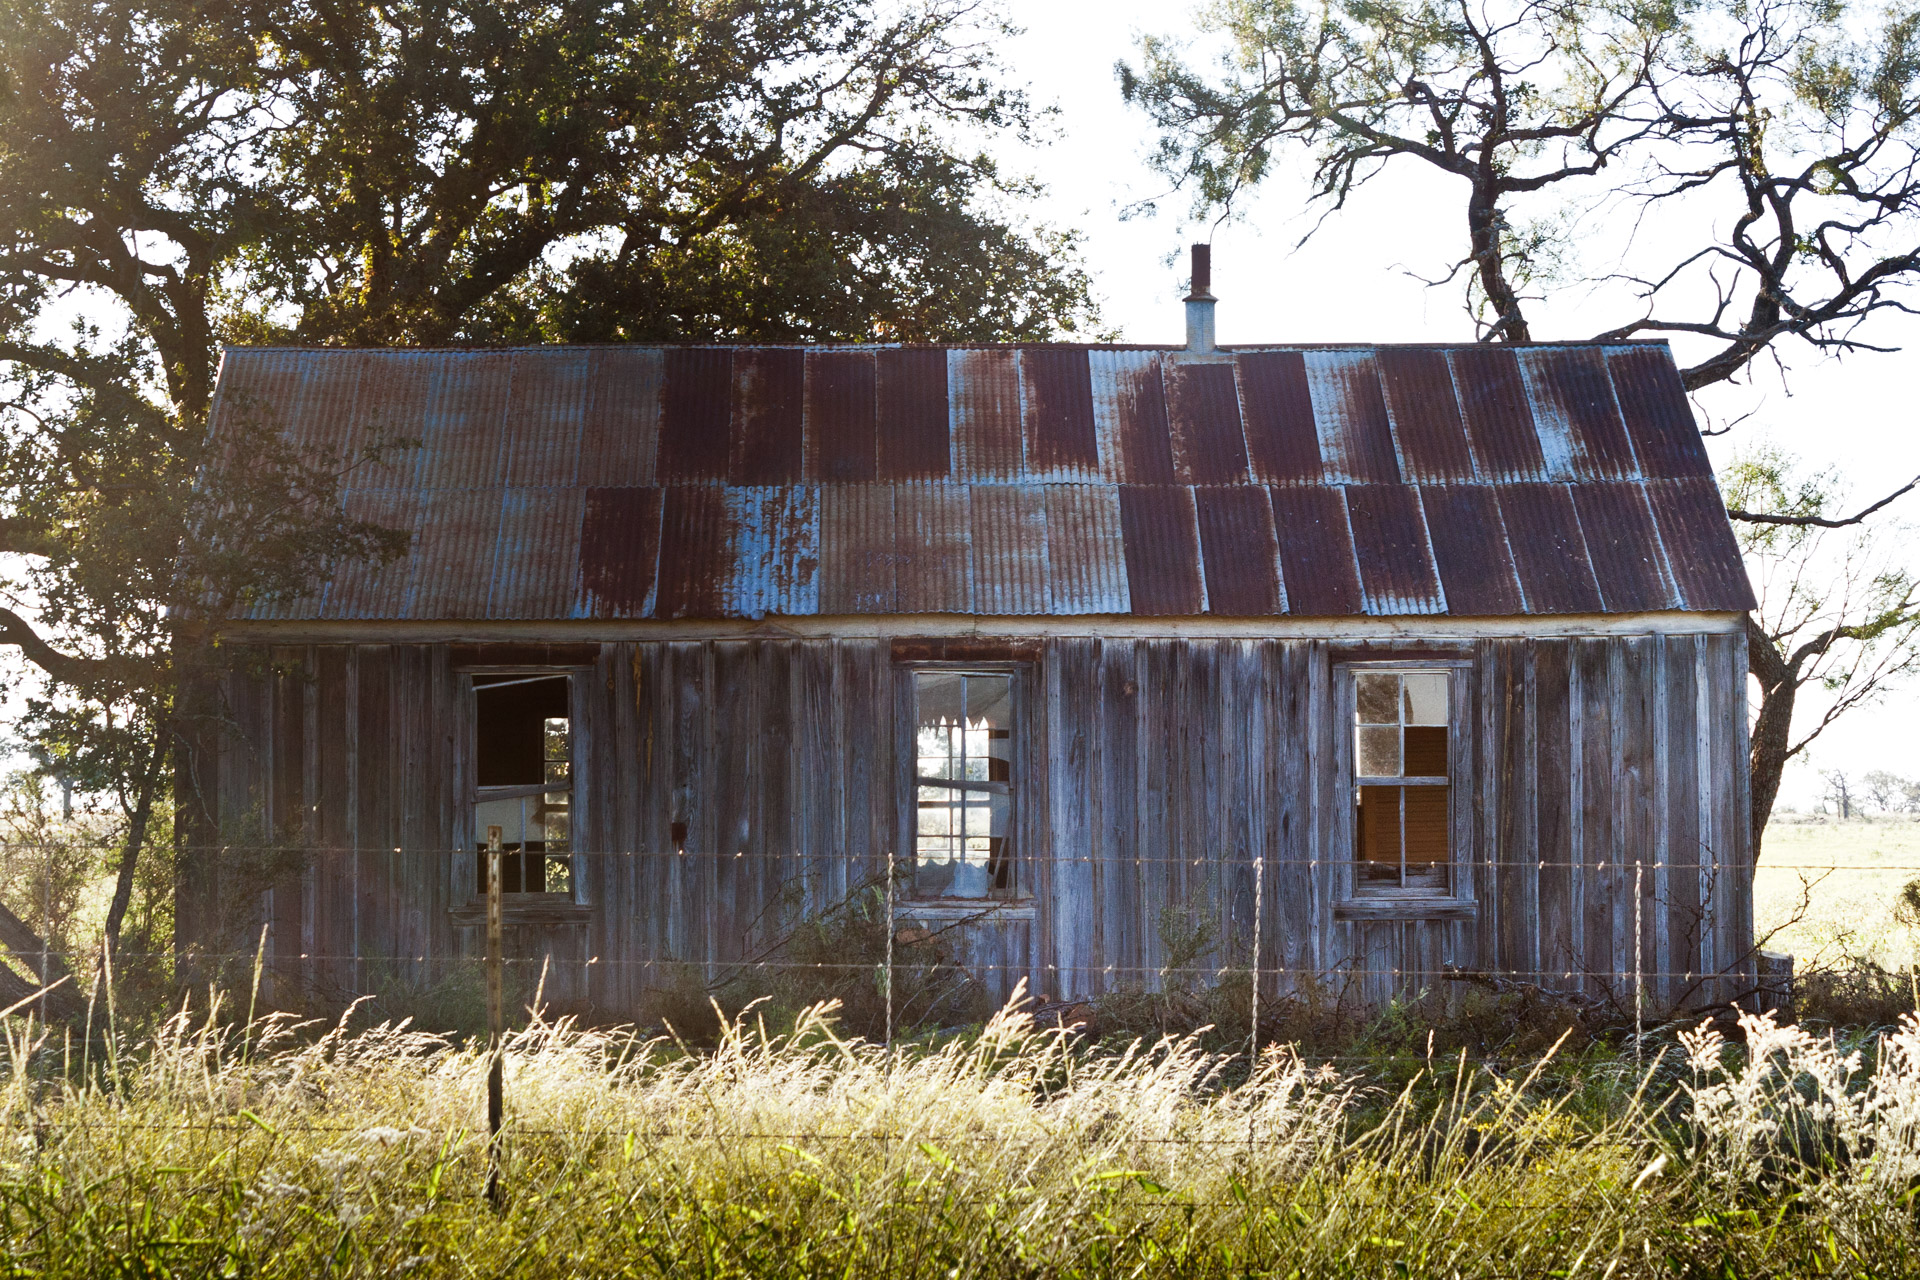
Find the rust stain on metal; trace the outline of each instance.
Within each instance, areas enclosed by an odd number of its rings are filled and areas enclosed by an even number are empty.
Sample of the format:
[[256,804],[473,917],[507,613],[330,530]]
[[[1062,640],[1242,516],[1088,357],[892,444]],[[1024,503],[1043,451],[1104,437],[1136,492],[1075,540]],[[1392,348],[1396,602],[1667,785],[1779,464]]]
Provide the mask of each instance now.
[[1017,481],[1026,475],[1020,401],[1020,377],[1017,353],[1010,350],[955,350],[948,353],[948,373],[956,479],[967,481]]
[[1572,496],[1605,610],[1622,612],[1670,609],[1679,603],[1660,538],[1643,487],[1637,482],[1596,482],[1573,487]]
[[1168,407],[1174,445],[1176,477],[1180,482],[1195,485],[1231,485],[1247,483],[1249,467],[1233,366],[1222,364],[1195,364],[1174,362],[1166,370]]
[[1048,607],[1047,523],[1043,488],[1035,485],[980,485],[970,486],[971,538],[974,609],[981,614],[1005,616],[1045,614]]
[[1020,351],[1026,470],[1031,479],[1043,481],[1093,481],[1101,476],[1093,411],[1088,351],[1077,348],[1028,347]]
[[823,482],[871,482],[878,474],[878,437],[876,375],[872,351],[820,351],[807,354],[806,395],[808,478]]
[[439,374],[428,395],[423,424],[420,483],[427,488],[458,488],[498,485],[504,481],[505,415],[510,385],[511,357],[504,353],[449,352],[439,366]]
[[820,490],[820,611],[826,614],[890,613],[896,611],[894,510],[892,485],[834,485]]
[[680,485],[667,487],[664,493],[654,617],[669,619],[723,617],[734,572],[735,530],[729,527],[725,488],[711,485]]
[[968,486],[904,484],[894,486],[894,519],[896,563],[896,608],[903,613],[968,613],[972,611],[971,515]]
[[1456,398],[1452,375],[1445,353],[1437,350],[1381,348],[1377,356],[1402,468],[1408,480],[1418,484],[1468,483],[1477,478]]
[[1326,480],[1333,483],[1382,484],[1399,483],[1400,475],[1373,351],[1310,351],[1304,358]]
[[1645,488],[1665,545],[1671,550],[1670,567],[1686,608],[1700,610],[1749,610],[1757,607],[1719,490],[1710,476],[1677,480],[1647,482]]
[[1421,487],[1420,496],[1428,533],[1449,612],[1455,615],[1500,616],[1525,613],[1525,603],[1509,543],[1492,487],[1474,484]]
[[1055,484],[1044,486],[1049,613],[1069,615],[1130,612],[1129,583],[1118,487],[1085,484]]
[[819,540],[817,492],[810,487],[782,486],[746,486],[727,489],[725,521],[732,538],[731,577],[726,583],[724,611],[727,616],[758,618],[771,614],[795,616],[817,614],[819,602],[818,550]]
[[1274,486],[1269,489],[1287,603],[1290,614],[1310,616],[1344,616],[1365,613],[1365,603],[1358,575],[1348,514],[1341,490],[1332,487]]
[[1178,486],[1124,486],[1119,489],[1119,504],[1125,552],[1126,574],[1132,613],[1151,616],[1178,616],[1206,612],[1206,598],[1199,556],[1198,534],[1192,489]]
[[483,616],[495,567],[504,491],[498,486],[483,488],[445,488],[425,490],[414,542],[413,573],[400,617],[425,619],[462,616]]
[[511,383],[505,418],[506,439],[505,482],[510,487],[572,486],[577,482],[580,448],[589,394],[590,352],[585,349],[558,348],[551,351],[514,351],[511,360]]
[[665,354],[656,473],[662,483],[725,479],[728,470],[733,350],[726,348],[669,348]]
[[584,491],[571,487],[508,488],[502,505],[498,548],[486,616],[507,619],[546,619],[568,617],[574,613]]
[[1607,365],[1624,418],[1644,475],[1650,478],[1670,479],[1711,474],[1711,466],[1678,371],[1665,348],[1640,347],[1611,348],[1606,352]]
[[1597,612],[1601,607],[1601,598],[1567,485],[1559,483],[1528,483],[1496,487],[1496,494],[1529,612],[1543,614]]
[[[1528,387],[1535,423],[1554,479],[1594,480],[1637,478],[1638,469],[1615,399],[1602,354],[1594,348],[1543,347],[1522,349],[1518,356]],[[1564,455],[1565,462],[1556,468],[1556,455]]]
[[1325,480],[1314,407],[1302,353],[1285,351],[1246,353],[1236,357],[1238,379],[1245,408],[1245,432],[1253,478],[1261,484],[1322,484]]
[[660,348],[596,348],[591,351],[588,402],[581,442],[578,482],[590,486],[621,487],[654,484],[665,360]]
[[1544,480],[1549,477],[1520,368],[1511,349],[1477,345],[1448,352],[1458,399],[1480,479],[1497,484]]
[[1208,611],[1219,616],[1261,616],[1285,613],[1272,508],[1264,489],[1248,485],[1195,488],[1194,495]]
[[727,480],[731,485],[743,486],[797,483],[802,479],[803,441],[804,353],[796,349],[743,349],[734,356]]
[[1446,605],[1431,551],[1417,488],[1407,485],[1349,485],[1344,491],[1367,612],[1377,615],[1445,613]]
[[663,490],[652,486],[587,488],[580,538],[579,565],[580,591],[587,616],[611,618],[643,618],[652,616],[660,543]]
[[879,478],[887,480],[945,480],[951,473],[947,352],[941,348],[883,349],[876,354],[877,376]]
[[1158,352],[1092,352],[1089,357],[1092,398],[1099,452],[1103,463],[1102,478],[1114,482],[1140,484],[1169,484],[1174,482],[1173,450],[1169,430],[1167,406]]

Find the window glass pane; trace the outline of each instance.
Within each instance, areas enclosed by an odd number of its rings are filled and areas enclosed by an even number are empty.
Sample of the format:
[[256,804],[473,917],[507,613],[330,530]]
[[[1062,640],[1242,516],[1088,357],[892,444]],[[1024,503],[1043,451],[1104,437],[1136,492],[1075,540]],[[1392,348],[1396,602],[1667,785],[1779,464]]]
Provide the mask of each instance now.
[[1405,819],[1404,835],[1405,853],[1409,872],[1443,870],[1449,854],[1448,803],[1448,787],[1406,787],[1404,791]]
[[1445,726],[1448,722],[1448,689],[1449,675],[1445,672],[1420,672],[1403,674],[1405,724],[1425,726]]
[[1404,763],[1405,777],[1446,777],[1448,773],[1448,730],[1443,727],[1410,726],[1405,730]]
[[1012,803],[1011,676],[948,672],[916,672],[916,774],[923,780],[992,783],[994,788],[977,790],[928,785],[917,786],[915,892],[921,896],[979,898],[1014,887],[1007,853]]
[[1399,724],[1399,676],[1391,674],[1360,672],[1355,677],[1357,722],[1363,724]]
[[1358,864],[1355,878],[1361,883],[1397,885],[1400,877],[1400,802],[1401,788],[1389,786],[1363,786],[1356,788],[1355,822]]
[[1399,777],[1402,772],[1401,752],[1402,742],[1402,730],[1396,727],[1363,727],[1357,730],[1358,742],[1356,773],[1362,777]]

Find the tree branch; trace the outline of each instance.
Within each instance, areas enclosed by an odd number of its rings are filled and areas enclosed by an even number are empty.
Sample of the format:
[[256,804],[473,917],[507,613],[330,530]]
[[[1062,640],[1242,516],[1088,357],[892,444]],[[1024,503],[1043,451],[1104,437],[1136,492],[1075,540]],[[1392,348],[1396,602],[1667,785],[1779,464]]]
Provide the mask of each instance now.
[[81,657],[63,653],[51,646],[28,623],[12,610],[0,608],[0,646],[16,645],[26,658],[58,681],[73,685],[84,685],[98,682],[113,673],[114,665],[106,660]]
[[1758,524],[1835,529],[1858,524],[1906,494],[1920,486],[1920,475],[1905,485],[1851,516],[1840,519],[1830,519],[1818,516],[1797,516],[1766,513],[1755,513],[1733,508],[1728,509],[1728,518]]

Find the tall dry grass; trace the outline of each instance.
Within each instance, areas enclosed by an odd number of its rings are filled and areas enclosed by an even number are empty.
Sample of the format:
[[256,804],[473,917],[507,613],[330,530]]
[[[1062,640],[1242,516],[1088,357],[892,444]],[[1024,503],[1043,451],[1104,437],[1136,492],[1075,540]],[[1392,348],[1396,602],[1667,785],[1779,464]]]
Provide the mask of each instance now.
[[783,1036],[739,1020],[711,1053],[567,1026],[535,1025],[513,1037],[507,1060],[506,1205],[497,1213],[482,1199],[484,1053],[400,1026],[314,1035],[275,1018],[242,1027],[178,1017],[137,1051],[111,1042],[91,1061],[27,1023],[11,1027],[0,1105],[0,1270],[6,1276],[1376,1276],[1899,1275],[1920,1272],[1913,1193],[1920,1170],[1920,1024],[1911,1019],[1867,1061],[1811,1034],[1749,1018],[1742,1050],[1703,1030],[1648,1071],[1587,1063],[1578,1089],[1550,1062],[1519,1073],[1436,1059],[1395,1092],[1270,1049],[1253,1070],[1175,1037],[1104,1057],[1006,1012],[973,1038],[895,1052],[840,1036],[824,1008]]

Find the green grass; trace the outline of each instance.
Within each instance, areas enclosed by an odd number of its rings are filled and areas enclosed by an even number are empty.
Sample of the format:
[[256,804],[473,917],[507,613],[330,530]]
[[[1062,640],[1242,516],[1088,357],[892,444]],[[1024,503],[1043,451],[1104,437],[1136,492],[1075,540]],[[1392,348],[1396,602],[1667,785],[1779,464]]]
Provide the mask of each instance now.
[[1778,929],[1768,949],[1793,953],[1802,968],[1860,957],[1891,967],[1914,961],[1916,937],[1893,920],[1893,901],[1904,883],[1920,877],[1920,819],[1887,818],[1846,822],[1775,820],[1767,829],[1755,882],[1755,920],[1760,937]]
[[1436,1055],[1402,1088],[1383,1088],[1273,1049],[1256,1070],[1175,1039],[1104,1055],[1004,1014],[976,1035],[898,1052],[843,1038],[817,1010],[782,1037],[741,1022],[708,1054],[615,1034],[536,1026],[516,1036],[507,1061],[506,1202],[497,1213],[481,1196],[484,1053],[399,1027],[295,1037],[280,1023],[243,1031],[178,1019],[146,1046],[114,1046],[82,1068],[69,1045],[16,1022],[0,1077],[0,1276],[803,1276],[807,1277],[1350,1276],[1851,1276],[1920,1274],[1911,1188],[1920,1169],[1920,1033],[1903,1033],[1861,1066],[1821,1039],[1754,1021],[1747,1055],[1704,1035],[1639,1075],[1630,1061],[1598,1058],[1494,1069]]

